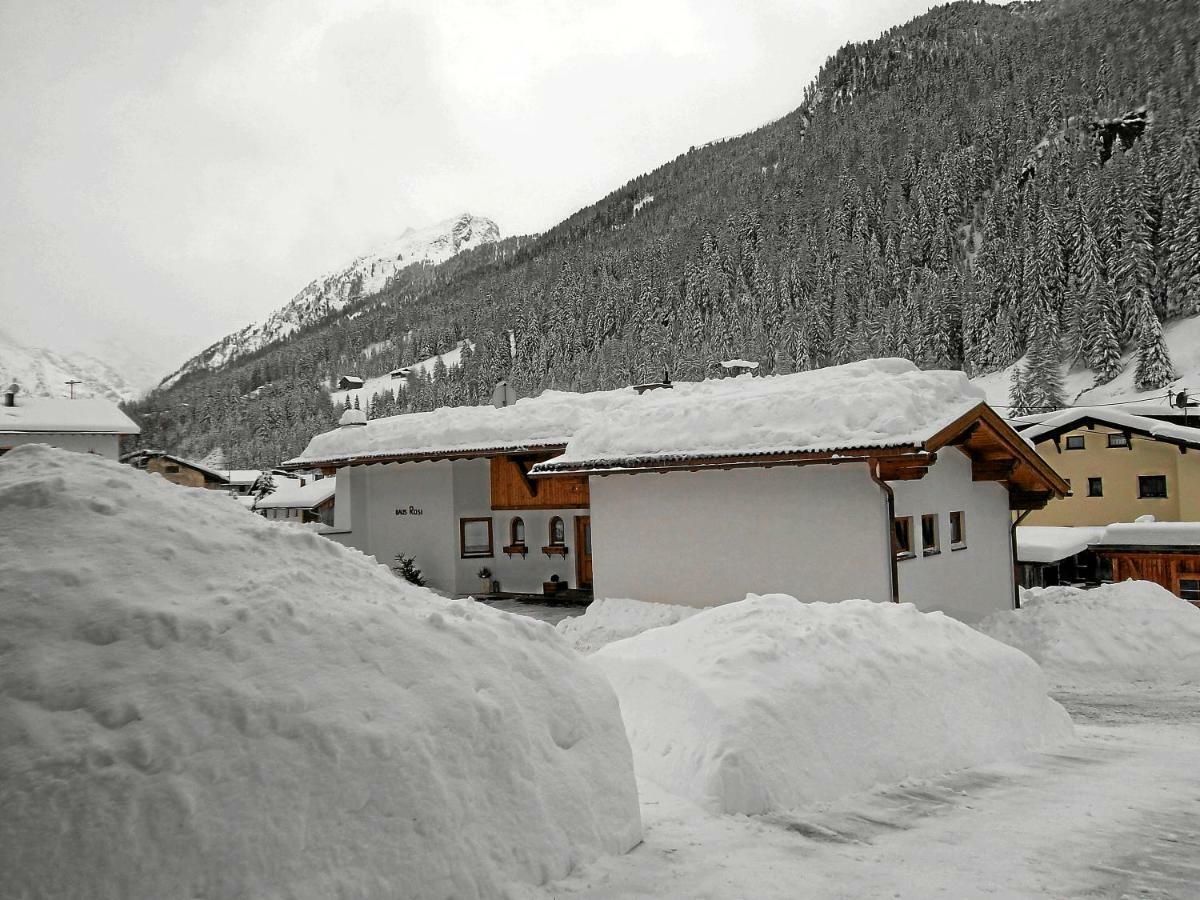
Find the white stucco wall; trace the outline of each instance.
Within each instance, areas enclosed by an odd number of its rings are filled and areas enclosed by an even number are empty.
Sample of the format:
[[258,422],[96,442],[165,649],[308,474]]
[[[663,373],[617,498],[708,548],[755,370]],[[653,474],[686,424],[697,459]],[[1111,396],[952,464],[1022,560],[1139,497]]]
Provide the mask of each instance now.
[[[1011,521],[1006,487],[996,482],[973,482],[969,458],[954,447],[941,451],[924,479],[893,483],[896,516],[912,516],[915,557],[898,562],[900,601],[913,603],[922,610],[940,610],[969,623],[990,613],[1013,606],[1013,574],[1009,528]],[[925,557],[921,545],[921,515],[929,513],[938,514],[941,552]],[[950,544],[950,511],[964,511],[966,548],[953,551]]]
[[[542,584],[556,574],[572,588],[577,587],[574,531],[576,515],[587,515],[589,510],[492,510],[490,506],[490,462],[485,459],[454,461],[454,509],[456,530],[458,518],[491,516],[493,523],[494,556],[490,559],[457,559],[457,593],[471,593],[480,589],[481,583],[476,574],[484,565],[492,571],[492,580],[499,580],[502,592],[542,593]],[[564,524],[567,550],[566,557],[545,555],[541,548],[549,544],[549,522],[554,515],[561,517]],[[506,555],[502,550],[509,542],[511,519],[520,516],[525,524],[527,555]]]
[[114,434],[84,433],[0,433],[0,448],[10,448],[26,444],[39,443],[62,449],[86,453],[90,452],[116,461],[119,456],[119,436]]
[[[575,572],[574,517],[588,510],[494,511],[490,508],[490,463],[484,459],[348,467],[339,470],[335,508],[335,532],[329,537],[376,557],[382,563],[392,565],[398,552],[413,556],[431,586],[456,595],[480,591],[482,584],[476,573],[487,566],[504,591],[541,593],[543,583],[556,573],[572,587],[577,586]],[[493,556],[461,559],[459,519],[465,517],[491,517],[493,521]],[[556,514],[564,518],[568,557],[547,556],[540,551],[548,542],[549,520]],[[504,555],[511,518],[518,515],[525,521],[528,555]]]
[[807,601],[834,601],[848,598],[891,599],[886,508],[882,489],[871,480],[865,463],[594,477],[590,479],[596,597],[628,597],[642,600],[704,606],[739,600],[748,593],[785,592]]

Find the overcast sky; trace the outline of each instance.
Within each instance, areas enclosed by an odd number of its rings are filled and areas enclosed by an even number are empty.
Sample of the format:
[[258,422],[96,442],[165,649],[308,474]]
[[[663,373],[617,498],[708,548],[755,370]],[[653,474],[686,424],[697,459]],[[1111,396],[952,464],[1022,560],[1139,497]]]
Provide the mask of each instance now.
[[0,328],[28,343],[64,350],[92,347],[113,334],[167,366],[282,304],[313,278],[411,227],[420,227],[465,211],[494,218],[504,235],[539,231],[694,144],[747,131],[795,108],[824,59],[845,41],[871,38],[933,5],[927,0],[750,0],[740,3],[679,0],[492,0],[223,2],[0,0]]

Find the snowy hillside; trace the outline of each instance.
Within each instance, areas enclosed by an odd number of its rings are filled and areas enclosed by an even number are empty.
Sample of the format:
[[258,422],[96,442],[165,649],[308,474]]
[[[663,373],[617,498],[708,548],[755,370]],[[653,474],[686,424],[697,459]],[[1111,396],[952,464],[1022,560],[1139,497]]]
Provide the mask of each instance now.
[[66,382],[74,380],[82,383],[75,385],[75,397],[102,398],[117,401],[129,400],[137,397],[154,384],[161,372],[145,361],[135,358],[127,349],[114,347],[107,361],[84,352],[65,352],[23,345],[0,330],[0,378],[5,384],[15,381],[21,385],[23,395],[35,397],[67,397],[69,389]]
[[[1138,391],[1134,385],[1135,358],[1132,352],[1123,357],[1124,368],[1118,376],[1107,384],[1096,386],[1094,373],[1085,367],[1063,372],[1064,397],[1069,405],[1095,405],[1119,401],[1136,403],[1148,410],[1165,401],[1167,392],[1185,389],[1200,399],[1200,315],[1163,325],[1164,335],[1177,378],[1169,386],[1151,391]],[[1012,365],[1002,370],[972,379],[973,383],[985,391],[989,403],[1003,413],[1007,412]]]
[[[392,378],[390,373],[364,380],[363,388],[330,391],[331,401],[338,406],[345,404],[347,400],[352,404],[358,401],[362,409],[367,409],[372,396],[377,395],[382,396],[385,391],[397,392],[406,388],[407,380],[402,377]],[[461,366],[463,346],[474,348],[472,341],[463,340],[454,348],[439,355],[435,355],[412,364],[408,369],[411,373],[421,373],[432,377],[439,359],[448,370]]]
[[184,375],[195,371],[218,368],[235,358],[255,351],[341,310],[356,298],[368,296],[382,290],[396,273],[407,266],[424,262],[435,264],[444,262],[460,252],[496,242],[501,238],[498,226],[490,219],[465,213],[419,230],[410,228],[394,241],[354,260],[344,268],[330,272],[314,280],[290,301],[263,321],[252,324],[224,338],[184,364],[179,370],[163,381],[163,387],[168,387]]

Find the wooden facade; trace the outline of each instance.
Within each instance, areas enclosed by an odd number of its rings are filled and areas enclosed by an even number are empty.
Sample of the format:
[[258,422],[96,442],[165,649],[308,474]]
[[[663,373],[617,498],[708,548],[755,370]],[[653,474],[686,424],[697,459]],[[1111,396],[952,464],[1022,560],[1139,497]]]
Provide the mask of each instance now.
[[1095,551],[1101,559],[1111,564],[1111,579],[1115,582],[1131,579],[1151,581],[1160,585],[1178,596],[1188,599],[1200,606],[1194,592],[1200,581],[1200,548],[1193,547],[1177,548],[1128,546],[1130,547],[1096,547]]
[[534,465],[554,457],[554,453],[531,454],[512,454],[493,456],[490,460],[491,508],[497,510],[548,509],[587,509],[590,503],[588,476],[541,479],[530,478],[529,471]]

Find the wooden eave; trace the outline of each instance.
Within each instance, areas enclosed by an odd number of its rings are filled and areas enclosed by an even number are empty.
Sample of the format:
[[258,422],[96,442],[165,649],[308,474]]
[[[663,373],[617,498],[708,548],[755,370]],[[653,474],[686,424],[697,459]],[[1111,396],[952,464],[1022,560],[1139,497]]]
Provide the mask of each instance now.
[[588,475],[605,476],[615,474],[660,473],[676,471],[697,471],[709,469],[762,468],[819,464],[839,464],[878,460],[892,464],[896,471],[927,469],[934,457],[924,453],[914,443],[890,447],[849,449],[823,451],[681,456],[676,459],[631,459],[602,464],[585,462],[532,473],[533,478],[543,478]]
[[991,408],[982,403],[969,410],[925,441],[923,446],[926,451],[935,452],[947,446],[955,446],[971,459],[973,481],[997,481],[1005,484],[1009,491],[1011,509],[1038,509],[1055,496],[1065,496],[1069,490],[1065,480]]
[[1123,424],[1119,425],[1089,416],[1081,417],[1031,438],[1034,443],[1041,443],[1052,439],[1057,445],[1060,438],[1064,435],[1082,428],[1093,430],[1098,426],[1109,429],[1114,433],[1121,433],[1127,436],[1135,434],[1151,440],[1177,446],[1182,452],[1189,448],[1200,449],[1200,440],[1191,441],[1173,436],[1156,434],[1148,429]]

